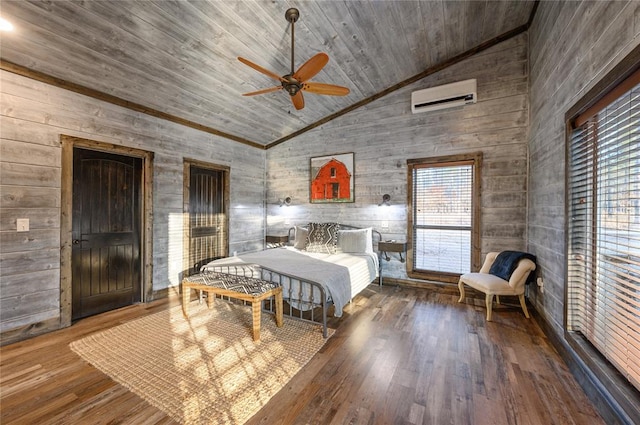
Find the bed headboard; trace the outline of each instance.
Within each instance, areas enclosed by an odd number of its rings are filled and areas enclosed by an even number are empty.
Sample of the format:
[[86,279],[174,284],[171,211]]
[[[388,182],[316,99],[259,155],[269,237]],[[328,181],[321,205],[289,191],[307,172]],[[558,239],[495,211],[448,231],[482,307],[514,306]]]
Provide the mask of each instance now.
[[[372,241],[373,247],[382,240],[382,236],[380,232],[372,228]],[[295,231],[296,227],[300,227],[306,229],[307,229],[307,225],[300,225],[289,228],[288,233],[288,240],[290,244],[295,238]],[[350,225],[346,224],[338,223],[340,230],[360,230],[365,229],[368,227],[363,227]]]

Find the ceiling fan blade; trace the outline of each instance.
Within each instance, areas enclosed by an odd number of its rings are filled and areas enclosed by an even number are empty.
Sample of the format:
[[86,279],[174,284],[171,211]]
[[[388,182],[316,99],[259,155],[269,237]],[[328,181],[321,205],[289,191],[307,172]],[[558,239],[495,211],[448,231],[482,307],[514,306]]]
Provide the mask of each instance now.
[[314,76],[321,71],[324,66],[328,63],[329,59],[328,55],[324,53],[318,53],[311,58],[306,62],[293,74],[293,78],[300,82],[304,82],[308,80]]
[[304,84],[302,90],[312,93],[324,95],[340,96],[344,96],[350,93],[349,88],[344,87],[335,85],[322,83],[313,82],[309,82]]
[[252,96],[257,95],[264,94],[277,91],[282,89],[282,86],[281,86],[270,87],[272,88],[263,89],[258,91],[241,94],[244,96]]
[[248,66],[270,77],[280,81],[283,82],[285,81],[282,77],[246,59],[238,56],[238,60]]
[[299,91],[293,96],[291,96],[292,102],[296,109],[300,110],[304,108],[304,100],[303,95],[301,91]]

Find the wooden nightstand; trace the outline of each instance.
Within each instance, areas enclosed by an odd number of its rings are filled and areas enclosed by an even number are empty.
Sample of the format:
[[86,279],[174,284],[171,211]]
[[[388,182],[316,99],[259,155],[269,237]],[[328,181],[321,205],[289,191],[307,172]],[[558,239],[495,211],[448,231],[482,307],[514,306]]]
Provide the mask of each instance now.
[[395,252],[399,253],[400,261],[405,262],[402,254],[406,252],[407,246],[406,242],[398,242],[393,240],[391,241],[380,241],[378,244],[378,251],[384,254],[385,260],[390,261],[389,252]]
[[266,235],[265,240],[267,247],[270,248],[283,246],[287,244],[289,240],[289,236],[287,235]]

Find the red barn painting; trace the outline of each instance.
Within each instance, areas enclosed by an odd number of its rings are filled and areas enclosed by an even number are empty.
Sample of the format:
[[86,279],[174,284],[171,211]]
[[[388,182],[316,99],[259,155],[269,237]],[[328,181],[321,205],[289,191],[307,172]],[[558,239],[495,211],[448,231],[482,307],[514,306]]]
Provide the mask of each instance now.
[[311,186],[310,191],[312,203],[329,202],[353,202],[353,180],[352,176],[353,164],[353,154],[343,154],[331,156],[314,158],[311,159]]

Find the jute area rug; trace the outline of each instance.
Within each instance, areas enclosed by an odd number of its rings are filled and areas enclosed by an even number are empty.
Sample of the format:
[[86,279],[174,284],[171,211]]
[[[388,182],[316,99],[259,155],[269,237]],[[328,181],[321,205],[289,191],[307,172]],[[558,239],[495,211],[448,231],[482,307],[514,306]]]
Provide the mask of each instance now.
[[276,327],[273,315],[262,313],[261,342],[253,342],[251,308],[216,299],[212,309],[193,301],[189,308],[189,319],[184,319],[180,306],[135,320],[73,342],[69,345],[73,351],[114,380],[158,408],[177,421],[186,424],[242,424],[252,416],[296,374],[325,343],[320,326],[294,320],[285,316],[283,328]]

